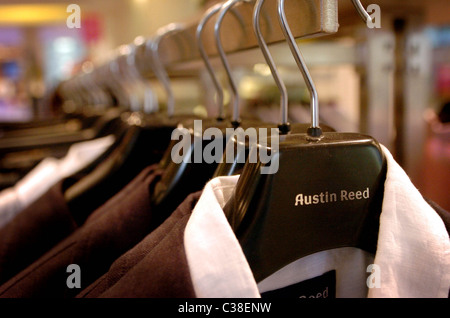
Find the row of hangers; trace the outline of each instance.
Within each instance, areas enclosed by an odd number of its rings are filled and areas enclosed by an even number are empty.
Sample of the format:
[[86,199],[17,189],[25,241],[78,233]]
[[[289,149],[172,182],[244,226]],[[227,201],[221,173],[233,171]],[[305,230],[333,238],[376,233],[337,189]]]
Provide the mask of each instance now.
[[[353,246],[375,254],[386,168],[386,164],[381,147],[372,137],[356,133],[336,132],[333,128],[320,124],[318,94],[303,57],[295,40],[285,14],[285,0],[277,0],[279,24],[310,94],[311,122],[303,124],[290,124],[288,118],[288,93],[260,29],[261,8],[266,0],[231,0],[215,5],[207,10],[198,25],[195,40],[203,62],[216,90],[216,103],[219,111],[217,118],[200,118],[193,115],[175,115],[175,100],[168,72],[161,60],[160,45],[164,38],[185,28],[184,24],[174,23],[162,28],[152,37],[126,46],[127,52],[85,74],[81,74],[62,84],[61,91],[64,97],[85,109],[90,104],[89,115],[84,112],[71,114],[69,118],[83,118],[83,127],[75,133],[61,131],[60,137],[52,139],[53,143],[80,141],[113,134],[118,140],[107,153],[85,170],[82,178],[67,181],[64,187],[65,197],[70,209],[79,212],[78,218],[82,222],[91,212],[124,186],[146,166],[158,162],[164,173],[152,195],[161,223],[190,193],[201,190],[212,177],[240,175],[236,188],[224,211],[242,247],[255,277],[258,282],[294,260],[324,250]],[[280,92],[280,124],[275,125],[240,117],[240,97],[229,63],[222,45],[220,29],[224,18],[238,2],[253,7],[253,29],[260,48]],[[224,90],[203,47],[202,34],[205,24],[215,16],[215,38],[218,54],[226,73],[228,82],[234,97],[231,117],[225,116],[223,99]],[[197,147],[201,147],[201,152],[213,142],[222,143],[224,149],[234,149],[234,161],[224,160],[219,163],[193,163]],[[255,146],[228,134],[227,128],[268,128],[277,133]],[[365,191],[371,195],[365,200],[327,200],[326,204],[299,204],[297,199],[300,194],[306,197],[321,194],[323,199],[334,193],[338,199],[341,191],[352,192]],[[174,129],[191,140],[190,149],[182,155],[191,157],[178,163],[171,160],[171,152],[179,140],[171,140]],[[164,88],[167,95],[167,112],[160,112],[152,86],[143,74],[150,70]],[[194,122],[202,119],[202,137],[208,128],[220,128],[223,137],[200,139],[194,132]],[[241,161],[262,148],[272,155],[270,162]],[[351,0],[363,20],[367,21],[370,17],[358,0]],[[136,88],[144,92],[145,102],[136,101]],[[145,67],[138,66],[138,53],[147,58]],[[279,167],[277,173],[262,173],[262,168]],[[38,136],[34,143],[43,142],[42,136]],[[274,141],[279,142],[278,147],[271,147]],[[106,107],[114,104],[128,107]]]

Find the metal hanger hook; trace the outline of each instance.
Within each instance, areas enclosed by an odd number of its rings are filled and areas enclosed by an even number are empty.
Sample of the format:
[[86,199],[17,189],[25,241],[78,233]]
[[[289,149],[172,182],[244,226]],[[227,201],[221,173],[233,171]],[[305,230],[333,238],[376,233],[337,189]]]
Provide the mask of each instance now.
[[172,23],[168,25],[163,27],[158,30],[156,35],[153,39],[149,39],[146,43],[146,48],[150,50],[152,59],[151,63],[153,67],[154,73],[163,86],[166,92],[167,96],[167,112],[169,117],[172,117],[174,114],[174,110],[175,100],[169,76],[160,58],[159,51],[159,47],[162,39],[169,35],[180,31],[185,29],[184,24],[178,23]]
[[117,51],[115,55],[108,63],[107,61],[107,66],[106,70],[108,71],[107,79],[113,89],[113,90],[117,91],[117,96],[122,107],[124,106],[129,109],[131,105],[131,99],[128,93],[123,84],[123,79],[120,73],[120,69],[118,60],[120,56]]
[[288,122],[288,94],[287,89],[276,66],[267,44],[265,41],[261,31],[260,23],[261,9],[266,0],[257,0],[254,8],[253,15],[253,27],[259,46],[270,69],[277,86],[279,88],[281,96],[280,98],[281,120],[280,126],[279,126],[281,134],[287,134],[290,130],[290,126]]
[[359,0],[351,0],[356,10],[362,19],[365,23],[372,22],[372,18],[371,17]]
[[308,132],[309,137],[313,138],[320,138],[322,135],[322,131],[319,125],[319,108],[318,95],[317,90],[310,74],[305,61],[302,54],[299,49],[294,37],[288,24],[285,12],[285,0],[278,0],[278,16],[281,28],[286,39],[289,45],[290,49],[298,67],[302,74],[310,95],[311,119],[311,126]]
[[202,36],[204,28],[209,19],[217,13],[222,7],[224,3],[219,3],[208,9],[202,18],[196,29],[196,36],[198,48],[201,56],[205,64],[207,70],[213,82],[213,84],[216,90],[218,107],[219,109],[218,120],[222,120],[224,117],[224,95],[223,88],[218,79],[212,66],[208,56],[203,45]]
[[237,125],[239,121],[240,98],[238,89],[236,84],[234,80],[230,65],[228,61],[222,44],[221,37],[221,28],[223,20],[228,11],[233,8],[236,4],[241,2],[248,3],[255,1],[253,0],[229,0],[222,5],[222,6],[216,21],[214,29],[216,44],[219,55],[225,69],[230,86],[232,91],[234,95],[233,116],[232,122]]

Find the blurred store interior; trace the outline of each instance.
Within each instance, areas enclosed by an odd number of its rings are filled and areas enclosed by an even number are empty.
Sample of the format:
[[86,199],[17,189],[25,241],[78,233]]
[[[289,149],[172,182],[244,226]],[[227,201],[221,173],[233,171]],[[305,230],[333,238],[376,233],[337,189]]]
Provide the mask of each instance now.
[[[450,211],[450,131],[449,116],[450,88],[450,2],[446,0],[373,0],[381,9],[381,28],[368,28],[357,15],[350,1],[339,0],[339,30],[336,34],[298,41],[319,92],[321,118],[326,122],[330,122],[336,130],[369,134],[388,147],[422,193],[446,209]],[[55,111],[52,103],[55,90],[61,82],[108,60],[122,45],[132,43],[139,36],[150,37],[160,28],[170,23],[195,19],[216,1],[188,0],[87,0],[68,1],[45,0],[0,0],[0,121],[2,125],[13,122],[24,122],[51,117]],[[261,53],[257,49],[235,57],[229,56],[244,104],[242,112],[256,113],[267,121],[277,120],[279,109],[279,93]],[[270,47],[289,91],[290,121],[305,122],[309,120],[309,95],[287,45],[282,43]],[[216,110],[211,107],[214,98],[211,84],[200,67],[200,72],[193,71],[191,76],[176,79],[172,82],[179,109],[212,116]],[[67,22],[72,12],[67,7],[74,3],[80,7],[81,28],[69,28]],[[160,84],[153,87],[162,106],[166,100]],[[367,8],[371,1],[362,1]]]

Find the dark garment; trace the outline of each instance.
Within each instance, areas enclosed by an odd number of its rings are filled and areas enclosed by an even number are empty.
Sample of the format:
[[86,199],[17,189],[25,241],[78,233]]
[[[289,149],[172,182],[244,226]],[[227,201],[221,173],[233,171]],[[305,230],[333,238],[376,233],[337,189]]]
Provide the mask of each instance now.
[[46,298],[71,298],[76,296],[81,290],[68,288],[66,281],[70,274],[66,272],[69,265],[74,264],[78,265],[81,271],[82,288],[88,286],[107,271],[114,260],[141,241],[151,230],[153,219],[149,195],[153,190],[155,184],[159,179],[161,174],[156,165],[146,170],[147,176],[133,189],[128,188],[127,196],[119,193],[107,203],[92,214],[89,220],[74,233],[61,242],[31,265],[0,287],[0,298],[29,298],[33,297]]
[[[71,234],[82,225],[75,222],[74,215],[76,211],[69,211],[63,193],[63,184],[66,180],[62,180],[51,188],[41,197],[20,213],[10,222],[4,227],[0,229],[0,285],[10,279],[31,264],[56,245]],[[145,169],[116,196],[112,199],[106,202],[103,209],[99,209],[90,216],[87,222],[95,219],[97,215],[124,200],[132,189],[141,183],[148,175],[149,171],[153,171],[156,166],[151,166]]]
[[130,194],[137,188],[141,186],[146,180],[151,175],[158,169],[158,165],[154,164],[149,166],[141,171],[137,176],[118,193],[101,206],[103,207],[97,209],[93,212],[89,216],[84,224],[88,224],[94,221],[108,211],[113,207],[119,204],[124,204],[123,200],[128,200]]
[[78,227],[66,206],[62,192],[61,185],[61,181],[49,189],[46,193],[33,203],[22,211],[2,228],[0,230],[0,284],[4,283],[32,263],[62,240],[75,231]]
[[430,206],[434,209],[439,216],[440,216],[444,223],[447,231],[450,237],[450,212],[444,209],[433,201],[427,198],[425,198],[425,199]]
[[[427,202],[436,212],[441,218],[443,221],[450,238],[450,212],[444,209],[436,203],[433,201],[427,198],[424,198]],[[448,297],[450,300],[450,287],[449,289]]]
[[202,192],[198,192],[189,196],[167,220],[163,225],[149,235],[135,247],[115,261],[107,273],[79,294],[77,298],[174,298],[178,297],[187,298],[192,298],[196,297],[193,287],[184,247],[184,232],[191,213]]
[[202,192],[198,192],[188,196],[184,201],[164,223],[133,248],[115,261],[107,273],[80,293],[77,298],[170,298],[181,297],[190,298],[195,297],[189,271],[183,243],[184,230],[191,214]]

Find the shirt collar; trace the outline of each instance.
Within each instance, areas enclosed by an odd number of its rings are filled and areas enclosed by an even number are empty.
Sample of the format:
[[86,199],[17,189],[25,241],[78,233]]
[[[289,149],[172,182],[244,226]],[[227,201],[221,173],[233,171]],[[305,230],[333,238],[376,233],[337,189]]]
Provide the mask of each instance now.
[[382,210],[380,218],[380,228],[375,263],[380,268],[381,288],[369,289],[369,297],[448,297],[450,282],[450,241],[443,221],[425,200],[404,171],[395,160],[386,147],[382,146],[388,165]]
[[223,207],[231,195],[238,180],[238,176],[215,178],[208,183],[195,207],[187,225],[184,237],[186,254],[196,295],[200,298],[236,298],[259,297],[258,289],[247,261],[237,239],[228,222],[223,211]]

